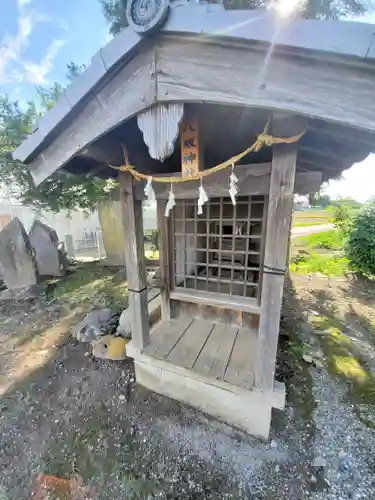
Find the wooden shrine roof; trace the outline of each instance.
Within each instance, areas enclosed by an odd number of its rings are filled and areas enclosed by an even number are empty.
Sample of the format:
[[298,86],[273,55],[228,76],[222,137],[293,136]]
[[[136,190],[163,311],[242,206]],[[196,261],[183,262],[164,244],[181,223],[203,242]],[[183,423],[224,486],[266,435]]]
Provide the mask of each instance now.
[[[326,178],[334,177],[375,150],[375,103],[373,96],[375,77],[375,45],[373,25],[352,22],[305,20],[281,21],[274,12],[259,10],[251,11],[225,10],[222,5],[188,3],[171,7],[169,17],[159,33],[150,38],[140,36],[129,27],[93,56],[89,67],[65,90],[54,107],[43,117],[34,131],[13,154],[15,158],[28,165],[37,185],[61,166],[80,173],[98,167],[81,153],[138,113],[157,103],[180,102],[203,102],[269,110],[280,110],[301,114],[309,118],[308,131],[303,140],[305,169],[321,170]],[[257,77],[256,83],[248,81],[255,73]],[[114,175],[108,170],[105,176]]]

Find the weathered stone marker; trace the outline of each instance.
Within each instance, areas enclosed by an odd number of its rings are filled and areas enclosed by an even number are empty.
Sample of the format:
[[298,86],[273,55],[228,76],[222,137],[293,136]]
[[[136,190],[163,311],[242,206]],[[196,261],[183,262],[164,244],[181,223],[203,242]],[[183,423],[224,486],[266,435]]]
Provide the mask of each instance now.
[[30,230],[29,234],[30,244],[34,247],[37,266],[38,271],[41,276],[54,276],[58,277],[65,274],[65,270],[60,258],[58,249],[59,241],[56,231],[50,227],[44,224],[40,220],[35,220]]
[[27,287],[32,285],[36,285],[38,281],[38,274],[33,250],[26,232],[22,223],[18,218],[14,218],[0,233],[0,274],[7,288],[11,290],[15,290]]
[[65,234],[64,237],[65,248],[69,259],[74,259],[74,249],[73,236],[70,234]]

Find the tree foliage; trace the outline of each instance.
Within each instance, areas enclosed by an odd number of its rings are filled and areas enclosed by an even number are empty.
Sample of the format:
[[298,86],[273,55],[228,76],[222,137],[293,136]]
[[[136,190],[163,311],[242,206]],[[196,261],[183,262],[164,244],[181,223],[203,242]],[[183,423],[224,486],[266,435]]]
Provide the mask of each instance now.
[[110,25],[109,32],[114,36],[120,33],[120,31],[128,25],[126,14],[127,0],[100,0],[104,16]]
[[318,207],[324,209],[331,205],[332,202],[330,197],[328,194],[324,194],[320,192],[309,196],[309,204],[314,207]]
[[339,200],[333,203],[333,222],[335,227],[345,232],[349,231],[350,223],[351,223],[350,216],[349,208],[348,207],[343,200]]
[[46,111],[52,107],[61,92],[62,88],[58,83],[49,89],[39,88],[38,93],[39,98],[37,102],[29,102],[25,108],[21,107],[18,102],[11,101],[8,96],[0,96],[0,185],[6,186],[8,193],[18,198],[23,203],[36,209],[44,209],[57,212],[63,209],[70,211],[81,209],[92,211],[95,207],[98,200],[106,198],[106,181],[59,171],[53,174],[40,185],[35,187],[31,176],[27,167],[12,157],[12,153],[32,131],[38,120]]
[[375,200],[366,205],[362,211],[356,216],[352,223],[348,236],[346,247],[346,252],[352,268],[356,271],[364,275],[368,275],[375,276]]
[[[350,16],[362,15],[370,9],[370,2],[366,0],[301,0],[297,8],[302,18],[315,19],[341,19]],[[268,7],[272,4],[276,6],[283,0],[223,0],[224,6],[228,9],[249,9],[264,8]],[[221,3],[220,1],[216,3]]]
[[[352,16],[362,15],[371,10],[373,6],[373,0],[301,0],[298,9],[301,17],[312,19],[340,19]],[[128,25],[126,17],[126,12],[127,0],[100,0],[104,15],[110,26],[109,31],[114,36],[120,33],[122,29]],[[212,3],[223,3],[226,9],[248,9],[267,8],[272,4],[276,4],[283,0],[208,0]]]
[[79,64],[72,62],[70,62],[67,66],[67,77],[69,81],[70,83],[86,69],[86,65],[84,64]]

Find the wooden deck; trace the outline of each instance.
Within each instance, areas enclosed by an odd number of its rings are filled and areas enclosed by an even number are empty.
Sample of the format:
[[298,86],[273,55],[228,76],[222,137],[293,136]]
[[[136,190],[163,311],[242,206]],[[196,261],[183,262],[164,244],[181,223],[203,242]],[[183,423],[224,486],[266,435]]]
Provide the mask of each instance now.
[[283,409],[285,402],[285,385],[276,382],[271,390],[265,391],[254,388],[254,372],[258,333],[256,329],[230,327],[205,320],[181,317],[167,321],[162,321],[155,325],[151,332],[150,341],[144,349],[136,348],[131,341],[127,346],[127,355],[134,359],[136,382],[153,391],[175,399],[263,439],[268,439],[272,408]]
[[239,328],[216,324],[202,319],[180,318],[157,324],[151,334],[150,342],[142,352],[146,355],[192,371],[200,375],[229,383],[233,385],[247,389],[251,389],[254,384],[254,358],[256,353],[257,331],[246,328]]

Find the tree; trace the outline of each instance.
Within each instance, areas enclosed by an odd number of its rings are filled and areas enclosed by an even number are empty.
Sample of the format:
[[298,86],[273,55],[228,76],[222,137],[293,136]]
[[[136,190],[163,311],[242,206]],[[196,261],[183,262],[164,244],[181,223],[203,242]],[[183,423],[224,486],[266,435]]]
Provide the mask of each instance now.
[[35,187],[30,173],[27,167],[12,157],[12,153],[35,127],[40,116],[52,107],[62,88],[58,83],[49,89],[38,88],[39,101],[35,103],[30,101],[24,110],[18,103],[11,101],[8,96],[0,96],[0,184],[7,186],[9,192],[23,203],[36,209],[44,209],[58,212],[63,209],[70,211],[81,209],[91,211],[95,209],[97,201],[107,198],[107,184],[105,180],[90,178],[79,175],[74,175],[60,170],[52,175],[39,186]]
[[72,62],[70,62],[67,66],[68,71],[67,74],[68,81],[71,82],[78,76],[86,69],[86,65],[84,64],[79,64]]
[[349,230],[350,226],[350,213],[348,207],[343,200],[336,200],[333,205],[333,215],[332,219],[335,227],[341,230],[345,233]]
[[319,207],[324,209],[331,205],[331,199],[329,195],[320,192],[312,195],[309,195],[309,204],[314,207]]
[[103,10],[104,16],[110,25],[109,32],[114,36],[118,35],[128,24],[126,16],[127,0],[100,0],[101,5]]
[[[311,19],[340,19],[351,16],[362,15],[369,11],[371,7],[371,1],[365,0],[300,0],[296,8],[299,12],[301,17]],[[252,9],[268,7],[272,4],[276,6],[279,4],[286,4],[285,0],[224,0],[223,3],[226,9]],[[221,3],[221,0],[212,3]]]
[[[346,17],[362,15],[371,10],[373,6],[373,0],[300,0],[298,9],[301,17],[312,19],[341,19]],[[114,36],[120,33],[122,29],[128,25],[126,15],[127,0],[100,0],[103,10],[104,15],[110,26],[109,31]],[[264,8],[268,7],[272,4],[281,4],[286,2],[284,0],[208,0],[212,3],[223,3],[226,9],[251,9]]]

